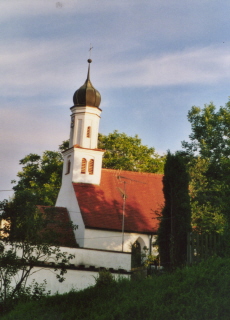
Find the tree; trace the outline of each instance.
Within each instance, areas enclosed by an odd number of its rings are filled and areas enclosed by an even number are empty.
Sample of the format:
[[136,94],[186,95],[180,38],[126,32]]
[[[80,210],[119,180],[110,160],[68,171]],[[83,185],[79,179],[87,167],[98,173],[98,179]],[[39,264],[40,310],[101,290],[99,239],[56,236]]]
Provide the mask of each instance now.
[[221,188],[218,181],[212,180],[206,174],[209,167],[209,160],[199,157],[193,157],[188,164],[188,170],[190,177],[190,187],[189,187],[191,203],[192,219],[192,224],[193,230],[199,233],[224,233],[224,227],[226,224],[226,219],[223,213],[222,199],[219,192]]
[[221,107],[217,111],[215,106],[211,102],[209,105],[205,105],[203,109],[195,106],[194,105],[188,114],[188,119],[191,124],[192,129],[192,133],[190,135],[191,142],[187,142],[183,141],[182,144],[186,151],[193,155],[197,153],[203,158],[208,159],[214,164],[219,162],[223,158],[230,157],[230,100],[225,107]]
[[128,136],[124,133],[120,133],[116,130],[112,133],[105,135],[99,134],[99,148],[104,149],[105,153],[103,159],[103,167],[108,168],[121,170],[136,171],[143,172],[162,173],[164,164],[165,158],[164,156],[160,156],[156,153],[154,148],[149,148],[146,146],[141,144],[141,140],[136,134],[134,137]]
[[[59,282],[63,282],[65,280],[64,276],[66,272],[66,267],[74,256],[62,251],[59,246],[54,243],[59,235],[52,222],[52,230],[49,226],[49,218],[46,211],[45,215],[36,208],[36,212],[30,212],[30,216],[25,216],[25,220],[22,224],[24,229],[22,231],[20,226],[12,231],[10,218],[5,224],[0,233],[0,310],[5,311],[12,308],[18,300],[23,298],[30,299],[38,299],[45,294],[45,279],[43,284],[34,283],[31,285],[27,286],[27,281],[30,276],[44,268],[45,264],[49,264],[54,263],[55,267],[54,271]],[[23,237],[18,233],[19,229],[23,233]],[[55,212],[52,212],[52,219],[54,219]]]
[[30,235],[31,237],[36,229],[37,215],[36,205],[54,205],[60,188],[63,162],[61,151],[66,146],[66,142],[64,142],[59,148],[59,152],[51,151],[45,151],[42,156],[35,154],[30,154],[20,160],[19,164],[23,165],[22,169],[17,175],[19,179],[16,183],[15,179],[11,183],[16,184],[13,188],[14,192],[14,196],[10,201],[6,200],[0,202],[0,210],[2,214],[2,218],[10,222],[11,228],[11,240],[23,240]]
[[[19,164],[23,165],[22,171],[19,171],[17,175],[19,179],[17,183],[13,188],[15,192],[15,196],[20,194],[21,196],[24,191],[27,196],[30,192],[30,203],[32,202],[37,204],[48,205],[54,205],[57,197],[61,182],[61,177],[63,162],[62,156],[61,152],[49,151],[45,151],[42,156],[35,154],[30,154],[20,160]],[[12,181],[12,183],[16,183],[16,181]]]
[[182,141],[182,146],[191,157],[189,164],[189,170],[191,177],[191,193],[192,215],[193,226],[201,232],[213,232],[223,233],[224,229],[228,229],[230,218],[229,210],[230,204],[229,194],[230,190],[230,102],[228,102],[225,107],[221,107],[217,110],[213,103],[205,105],[203,109],[194,106],[188,113],[188,119],[191,123],[192,131],[190,135],[191,142]]
[[157,241],[159,248],[160,259],[163,266],[174,268],[182,265],[186,263],[187,254],[187,234],[190,230],[191,216],[190,201],[188,192],[189,178],[186,168],[184,158],[179,153],[173,154],[168,152],[164,169],[163,185],[163,189],[165,200],[165,205],[159,218],[160,221],[158,231],[158,237]]
[[[66,147],[66,141],[59,147],[60,152],[45,151],[42,156],[31,154],[19,161],[23,166],[22,170],[18,174],[19,180],[13,188],[15,192],[13,198],[9,201],[5,200],[0,203],[0,209],[1,217],[6,223],[4,228],[0,232],[0,307],[5,309],[23,295],[33,294],[41,293],[45,290],[43,284],[39,284],[35,283],[34,286],[26,287],[28,277],[38,270],[34,267],[42,266],[45,262],[52,261],[56,264],[57,277],[61,283],[64,279],[64,275],[66,271],[66,267],[73,256],[61,251],[58,242],[60,235],[58,225],[58,220],[55,216],[55,209],[51,212],[42,212],[35,206],[39,204],[48,205],[54,205],[61,182],[61,175],[63,162],[62,157],[61,150]],[[70,224],[62,227],[70,232],[73,226]]]

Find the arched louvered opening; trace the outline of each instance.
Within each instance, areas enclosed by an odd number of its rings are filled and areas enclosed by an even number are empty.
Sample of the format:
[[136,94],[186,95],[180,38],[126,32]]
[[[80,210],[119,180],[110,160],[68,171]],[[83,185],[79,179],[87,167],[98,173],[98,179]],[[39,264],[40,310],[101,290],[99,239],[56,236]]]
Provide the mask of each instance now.
[[81,173],[84,174],[86,173],[87,160],[84,158],[82,160],[81,169]]
[[68,160],[66,168],[66,174],[69,174],[70,172],[71,165],[71,161],[69,160]]
[[91,127],[89,125],[87,128],[87,136],[86,134],[87,138],[90,138],[91,134]]
[[92,158],[89,162],[89,166],[88,170],[89,174],[93,175],[94,171],[94,161]]

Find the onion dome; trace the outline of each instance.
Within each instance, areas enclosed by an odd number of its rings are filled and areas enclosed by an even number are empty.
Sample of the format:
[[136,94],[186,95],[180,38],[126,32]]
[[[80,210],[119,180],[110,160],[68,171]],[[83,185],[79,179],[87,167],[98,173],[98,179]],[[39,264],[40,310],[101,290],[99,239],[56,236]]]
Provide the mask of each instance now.
[[90,63],[93,61],[90,59],[88,59],[88,63],[89,63],[88,67],[88,71],[87,78],[84,84],[75,92],[73,96],[73,100],[74,106],[84,106],[99,107],[101,100],[101,96],[99,92],[94,88],[90,80]]

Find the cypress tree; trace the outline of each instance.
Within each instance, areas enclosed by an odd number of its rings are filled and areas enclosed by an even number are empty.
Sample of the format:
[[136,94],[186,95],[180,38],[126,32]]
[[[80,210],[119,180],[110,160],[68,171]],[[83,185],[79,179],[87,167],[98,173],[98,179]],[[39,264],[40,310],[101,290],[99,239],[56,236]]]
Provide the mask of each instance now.
[[185,264],[187,256],[187,235],[191,228],[191,216],[190,201],[188,192],[189,180],[189,176],[186,170],[184,159],[179,153],[173,154],[168,152],[164,169],[163,189],[165,200],[165,205],[162,211],[158,232],[158,242],[161,265],[174,269]]

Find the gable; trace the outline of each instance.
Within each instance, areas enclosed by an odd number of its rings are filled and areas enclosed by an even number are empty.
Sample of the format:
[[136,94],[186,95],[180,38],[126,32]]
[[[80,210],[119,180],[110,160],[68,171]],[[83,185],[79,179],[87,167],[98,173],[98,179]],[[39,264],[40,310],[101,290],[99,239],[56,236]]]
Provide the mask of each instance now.
[[122,231],[122,217],[124,201],[123,200],[124,189],[126,189],[125,214],[125,223],[124,228],[126,232],[147,233],[156,233],[158,224],[156,211],[160,212],[164,203],[162,179],[164,175],[158,174],[144,173],[125,171],[106,169],[102,169],[101,181],[100,185],[96,185],[81,183],[73,183],[73,187],[75,192],[86,228],[90,228],[106,230]]

